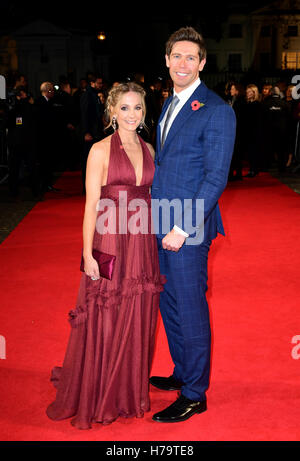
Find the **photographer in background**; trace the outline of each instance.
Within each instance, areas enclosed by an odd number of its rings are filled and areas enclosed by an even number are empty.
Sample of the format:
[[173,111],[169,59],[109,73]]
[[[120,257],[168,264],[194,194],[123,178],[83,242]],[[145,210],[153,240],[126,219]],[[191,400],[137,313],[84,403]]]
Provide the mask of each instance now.
[[16,89],[16,98],[14,106],[8,113],[8,130],[7,141],[8,145],[9,189],[10,194],[13,198],[17,198],[19,194],[20,172],[22,166],[27,168],[29,176],[29,185],[32,191],[33,196],[36,198],[39,192],[37,169],[37,160],[36,156],[37,152],[36,138],[37,134],[37,122],[35,109],[32,98],[28,94],[26,87],[21,86]]

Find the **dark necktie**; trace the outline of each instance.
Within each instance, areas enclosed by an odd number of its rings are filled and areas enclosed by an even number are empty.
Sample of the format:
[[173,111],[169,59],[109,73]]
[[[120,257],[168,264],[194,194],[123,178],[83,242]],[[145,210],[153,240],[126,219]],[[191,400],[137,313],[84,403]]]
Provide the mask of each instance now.
[[161,141],[161,145],[162,147],[164,143],[166,138],[168,125],[172,114],[175,108],[179,101],[179,98],[175,95],[172,100],[170,104],[165,122],[163,128],[162,136]]

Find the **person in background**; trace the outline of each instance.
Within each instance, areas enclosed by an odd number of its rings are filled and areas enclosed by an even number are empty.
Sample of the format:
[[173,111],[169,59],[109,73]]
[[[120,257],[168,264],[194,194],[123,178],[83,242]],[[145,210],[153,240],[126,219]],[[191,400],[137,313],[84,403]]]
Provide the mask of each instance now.
[[288,157],[289,145],[289,128],[290,114],[289,107],[286,101],[280,97],[280,89],[276,86],[274,86],[271,91],[271,95],[262,102],[262,117],[264,125],[264,156],[266,170],[272,167],[272,163],[276,162],[279,173],[283,173],[285,171]]
[[288,106],[289,110],[288,134],[288,157],[286,166],[287,168],[291,166],[295,152],[296,143],[297,129],[298,123],[300,119],[300,104],[298,99],[293,98],[292,92],[296,85],[289,85],[286,90],[286,102]]
[[262,113],[260,100],[260,96],[258,88],[255,84],[249,84],[246,88],[246,104],[243,111],[243,150],[249,163],[249,171],[246,176],[248,178],[254,178],[259,172],[261,164],[262,148],[261,141],[262,143],[262,133],[261,129],[262,119]]
[[76,103],[78,100],[78,105],[81,95],[85,92],[88,85],[88,82],[86,78],[81,78],[79,83],[79,87],[74,91],[73,96]]
[[76,112],[77,126],[79,126],[80,119],[81,115],[80,104],[80,99],[83,93],[85,92],[88,85],[88,82],[86,78],[81,78],[79,83],[79,87],[76,89],[75,90],[72,95]]
[[25,75],[18,72],[9,72],[7,78],[6,99],[8,111],[9,111],[14,108],[14,107],[16,100],[16,95],[18,88],[19,87],[21,87],[26,91],[28,99],[30,96],[29,92],[27,79]]
[[159,99],[159,104],[160,110],[161,110],[165,102],[170,96],[170,89],[168,87],[164,86],[161,90],[160,92]]
[[56,164],[61,171],[76,169],[79,163],[79,152],[76,131],[75,131],[79,121],[73,96],[71,94],[71,86],[69,81],[65,78],[61,78],[58,91],[54,93],[53,104],[56,119],[57,131],[59,142],[57,146],[56,157]]
[[104,131],[103,121],[104,107],[97,94],[103,89],[103,79],[99,76],[95,76],[91,75],[89,78],[89,83],[85,91],[80,98],[81,126],[81,130],[83,141],[83,147],[81,159],[82,181],[82,192],[85,193],[86,164],[88,155],[92,145],[100,140],[104,137]]
[[260,100],[263,101],[267,98],[271,96],[271,92],[272,86],[271,84],[265,83],[262,87]]
[[40,166],[40,172],[41,190],[42,192],[51,191],[58,191],[58,189],[53,186],[54,180],[54,161],[57,148],[58,139],[57,138],[57,126],[54,107],[53,106],[53,100],[55,92],[54,86],[52,82],[45,81],[41,84],[40,89],[41,94],[35,101],[35,105],[37,112],[37,155]]
[[229,173],[229,181],[239,180],[243,179],[242,173],[243,161],[243,138],[244,134],[243,117],[243,113],[245,106],[245,93],[244,88],[241,84],[237,83],[232,83],[230,90],[230,96],[229,103],[233,109],[235,113],[236,117],[236,132],[235,145]]
[[28,171],[29,185],[32,192],[33,198],[37,198],[39,194],[39,187],[37,167],[37,147],[36,143],[37,135],[37,119],[34,105],[32,100],[28,94],[26,87],[19,86],[15,91],[16,100],[14,106],[8,113],[8,128],[7,139],[9,155],[8,154],[9,182],[9,189],[11,197],[17,198],[19,194],[20,176],[21,167]]

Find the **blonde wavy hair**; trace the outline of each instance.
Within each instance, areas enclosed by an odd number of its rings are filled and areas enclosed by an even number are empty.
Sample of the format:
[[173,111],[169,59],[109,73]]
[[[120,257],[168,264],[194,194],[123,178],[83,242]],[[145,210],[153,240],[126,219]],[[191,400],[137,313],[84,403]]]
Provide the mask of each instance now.
[[255,84],[248,84],[246,88],[246,90],[247,92],[247,89],[251,89],[253,91],[255,96],[254,97],[254,101],[260,101],[260,96],[258,88]]
[[107,130],[112,124],[112,118],[114,109],[118,104],[120,100],[123,95],[129,92],[134,92],[140,94],[141,98],[141,102],[143,113],[142,124],[145,125],[146,107],[145,99],[146,93],[142,86],[134,82],[127,82],[125,83],[121,83],[117,85],[112,87],[109,91],[106,101],[105,115],[108,122],[109,122],[106,128]]

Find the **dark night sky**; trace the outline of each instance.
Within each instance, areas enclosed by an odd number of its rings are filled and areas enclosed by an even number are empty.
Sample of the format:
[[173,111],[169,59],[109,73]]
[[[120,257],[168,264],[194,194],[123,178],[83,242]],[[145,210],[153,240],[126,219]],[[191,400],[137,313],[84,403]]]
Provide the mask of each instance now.
[[[121,3],[116,0],[89,0],[80,2],[82,3],[65,1],[39,2],[4,0],[0,0],[0,34],[10,32],[37,19],[42,19],[53,23],[63,28],[81,30],[95,35],[100,30],[105,30],[108,38],[105,43],[109,54],[113,56],[116,73],[121,75],[129,69],[135,72],[140,71],[150,74],[153,67],[160,74],[165,70],[164,55],[164,44],[170,33],[180,27],[189,25],[198,27],[199,21],[203,23],[205,29],[201,30],[205,38],[206,30],[213,34],[218,32],[218,24],[226,15],[235,4],[247,10],[253,10],[269,3],[268,1],[247,0],[215,2],[198,0],[193,2],[186,0],[181,0],[181,5],[178,0],[160,1],[122,1]],[[151,25],[156,24],[155,29]]]
[[179,2],[175,0],[163,1],[126,1],[119,2],[115,0],[90,0],[80,3],[60,0],[56,2],[31,2],[25,0],[21,2],[10,0],[0,0],[0,27],[18,27],[35,19],[41,18],[65,27],[73,27],[87,29],[109,28],[120,27],[124,28],[133,27],[135,23],[146,23],[154,20],[174,22],[175,26],[186,21],[192,22],[195,16],[209,17],[212,21],[217,17],[227,12],[229,8],[235,5],[250,9],[254,9],[269,3],[270,1],[247,0],[210,2],[209,0],[192,2],[184,1]]

